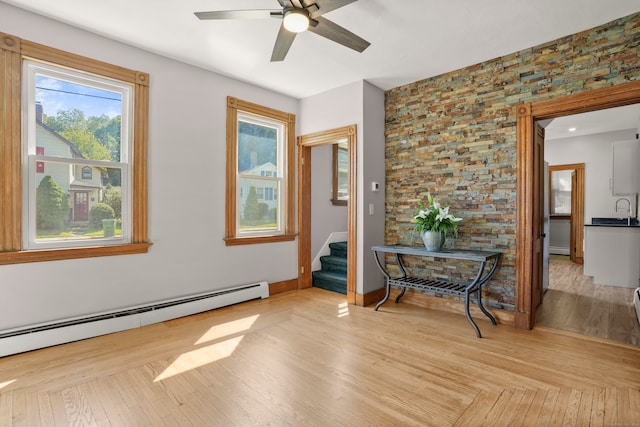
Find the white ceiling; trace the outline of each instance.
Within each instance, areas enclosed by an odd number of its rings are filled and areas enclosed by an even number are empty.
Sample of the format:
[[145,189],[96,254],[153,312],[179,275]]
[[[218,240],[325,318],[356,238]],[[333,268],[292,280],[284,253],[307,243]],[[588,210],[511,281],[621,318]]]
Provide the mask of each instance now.
[[[549,141],[558,139],[630,129],[640,129],[640,104],[633,105],[613,108],[591,112],[566,116],[554,119],[545,127],[545,141]],[[570,131],[569,128],[574,128],[574,131]]]
[[77,0],[2,0],[8,3],[52,18],[171,58],[245,81],[297,98],[303,98],[359,80],[366,80],[384,90],[471,65],[588,29],[624,16],[640,11],[640,0],[361,0],[330,12],[324,16],[371,42],[371,46],[361,54],[309,32],[298,35],[284,61],[275,64],[269,61],[280,23],[277,19],[241,21],[200,21],[194,16],[193,11],[248,9],[279,9],[278,0],[121,0],[99,1]]

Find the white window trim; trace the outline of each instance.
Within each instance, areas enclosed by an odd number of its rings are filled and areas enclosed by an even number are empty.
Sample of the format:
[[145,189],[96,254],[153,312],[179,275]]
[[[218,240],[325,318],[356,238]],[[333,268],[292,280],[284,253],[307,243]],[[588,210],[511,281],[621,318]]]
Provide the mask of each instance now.
[[[285,166],[286,143],[285,126],[281,121],[258,116],[254,114],[243,112],[238,112],[237,117],[238,128],[241,121],[243,122],[265,127],[274,128],[277,132],[277,151],[276,166],[277,170],[276,177],[263,175],[259,175],[241,174],[237,169],[237,161],[236,164],[236,184],[237,188],[241,187],[239,184],[241,178],[271,182],[277,182],[278,194],[283,190],[287,176],[287,172]],[[260,229],[254,229],[250,231],[242,231],[240,225],[240,219],[242,207],[240,196],[236,200],[236,235],[239,237],[253,237],[282,235],[285,233],[284,224],[284,216],[286,215],[284,201],[282,197],[277,200],[277,206],[276,229],[270,228],[262,230]],[[236,145],[236,152],[238,152],[239,132],[237,132]],[[264,200],[264,187],[263,190],[263,198],[258,200]]]
[[[132,243],[132,204],[131,167],[133,136],[131,122],[133,110],[133,89],[130,84],[32,60],[23,60],[23,68],[23,118],[23,147],[22,164],[23,182],[29,185],[23,187],[23,224],[27,227],[23,232],[23,247],[28,250],[113,246]],[[36,123],[35,78],[36,74],[43,74],[57,79],[119,93],[122,97],[121,138],[120,162],[62,158],[62,157],[42,156],[36,155]],[[37,161],[116,168],[121,168],[122,198],[122,234],[116,237],[70,240],[56,239],[36,240],[36,197],[35,174]]]

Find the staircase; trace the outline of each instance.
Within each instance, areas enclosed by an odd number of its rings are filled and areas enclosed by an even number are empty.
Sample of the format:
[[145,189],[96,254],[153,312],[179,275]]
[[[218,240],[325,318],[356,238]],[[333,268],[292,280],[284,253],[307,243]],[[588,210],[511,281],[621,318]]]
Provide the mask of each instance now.
[[330,251],[330,255],[320,257],[322,269],[312,272],[313,282],[313,286],[342,294],[346,294],[347,286],[347,242],[337,242],[329,244]]

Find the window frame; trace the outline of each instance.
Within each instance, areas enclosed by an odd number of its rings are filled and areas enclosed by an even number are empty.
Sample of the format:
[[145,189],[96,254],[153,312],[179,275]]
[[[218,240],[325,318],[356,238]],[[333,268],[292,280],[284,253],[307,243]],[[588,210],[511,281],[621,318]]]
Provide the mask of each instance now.
[[[0,81],[0,94],[6,107],[0,113],[0,138],[0,163],[4,166],[0,172],[0,265],[129,254],[146,253],[151,245],[148,241],[148,174],[147,170],[149,74],[128,69],[46,46],[0,32],[0,75],[4,76]],[[26,207],[23,200],[22,153],[23,125],[21,115],[22,110],[23,60],[32,60],[115,80],[131,85],[133,98],[132,169],[131,195],[132,199],[131,242],[126,244],[56,249],[25,250],[23,244],[23,211]]]
[[[333,206],[347,206],[349,198],[348,189],[346,198],[340,197],[339,186],[339,174],[340,170],[339,151],[344,150],[348,154],[348,141],[345,139],[336,142],[332,144],[332,196],[331,201]],[[347,168],[348,166],[348,158],[347,160]],[[342,146],[346,145],[346,147]]]
[[89,180],[93,179],[93,172],[91,167],[87,166],[83,166],[81,169],[82,179],[85,180]]
[[[554,209],[554,195],[555,193],[553,185],[553,174],[557,172],[568,172],[575,173],[576,169],[574,163],[569,165],[554,165],[548,167],[548,195],[549,213],[549,217],[553,219],[570,219],[572,215],[572,212],[564,213],[556,213]],[[571,194],[569,199],[573,199],[573,194]],[[570,211],[572,207],[571,201],[569,207]]]
[[[131,172],[131,157],[130,152],[133,144],[131,132],[132,126],[132,84],[52,64],[25,58],[22,62],[23,76],[22,84],[23,96],[23,184],[23,230],[23,248],[27,250],[52,249],[62,249],[76,247],[92,247],[127,244],[131,242],[131,214],[131,186],[129,177]],[[36,87],[38,75],[81,86],[97,88],[121,95],[121,137],[120,158],[113,160],[94,160],[85,158],[50,157],[37,153]],[[36,195],[37,189],[35,172],[37,162],[51,163],[73,168],[73,175],[80,176],[82,180],[93,180],[92,167],[100,167],[120,169],[122,185],[122,233],[115,236],[87,240],[79,239],[67,239],[57,240],[41,239],[37,237],[36,222]],[[88,169],[88,176],[84,175]]]
[[[225,233],[224,242],[228,246],[289,241],[295,240],[294,220],[295,186],[295,115],[228,96],[227,102],[226,145],[227,150],[226,165],[226,210]],[[283,232],[277,234],[240,236],[238,230],[238,211],[239,191],[237,167],[238,157],[237,149],[238,125],[238,114],[246,114],[263,117],[269,120],[281,122],[284,129],[283,136],[284,176],[283,182],[284,188],[281,194],[283,210]]]

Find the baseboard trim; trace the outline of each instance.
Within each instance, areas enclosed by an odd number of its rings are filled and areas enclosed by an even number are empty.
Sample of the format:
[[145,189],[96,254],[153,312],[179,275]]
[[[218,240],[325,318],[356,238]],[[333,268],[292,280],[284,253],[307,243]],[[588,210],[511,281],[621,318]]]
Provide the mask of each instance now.
[[365,307],[370,305],[375,304],[380,301],[384,297],[385,293],[385,288],[380,288],[380,289],[370,292],[366,294],[356,294],[356,300],[355,305]]
[[[464,303],[461,301],[430,296],[417,292],[412,289],[408,289],[400,302],[431,309],[465,315]],[[515,312],[501,309],[487,308],[493,315],[500,324],[516,327]],[[475,304],[470,305],[470,312],[472,316],[481,318],[485,316]],[[391,289],[389,300],[386,304],[392,304],[395,299],[400,292],[398,289]],[[382,289],[382,295],[377,301],[381,300],[384,295],[384,289]]]
[[269,283],[269,295],[274,295],[295,290],[298,290],[298,278],[294,278],[296,279],[292,279],[284,281]]

